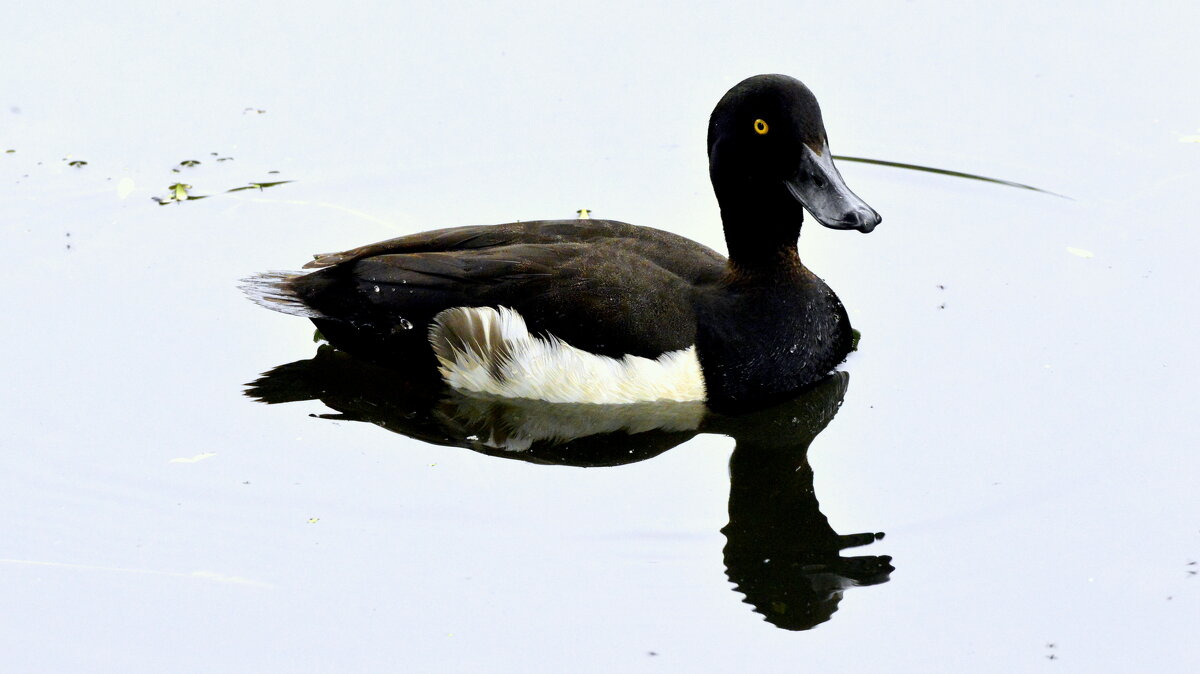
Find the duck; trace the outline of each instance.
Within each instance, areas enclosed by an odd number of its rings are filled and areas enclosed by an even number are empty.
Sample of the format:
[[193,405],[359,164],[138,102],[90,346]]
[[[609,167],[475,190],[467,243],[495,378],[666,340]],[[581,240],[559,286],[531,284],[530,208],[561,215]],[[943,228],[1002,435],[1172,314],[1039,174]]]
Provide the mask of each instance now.
[[805,84],[787,75],[765,74],[747,78],[727,91],[710,114],[707,137],[710,177],[719,207],[728,255],[669,231],[598,218],[527,221],[426,231],[314,257],[301,272],[269,272],[249,278],[243,287],[253,300],[271,309],[309,318],[333,347],[375,361],[433,368],[444,383],[463,393],[552,402],[614,404],[656,401],[700,402],[716,410],[760,407],[796,394],[818,381],[845,359],[852,347],[852,330],[846,309],[831,288],[801,262],[797,247],[805,210],[824,227],[870,233],[881,221],[880,215],[847,187],[833,160],[817,99]]

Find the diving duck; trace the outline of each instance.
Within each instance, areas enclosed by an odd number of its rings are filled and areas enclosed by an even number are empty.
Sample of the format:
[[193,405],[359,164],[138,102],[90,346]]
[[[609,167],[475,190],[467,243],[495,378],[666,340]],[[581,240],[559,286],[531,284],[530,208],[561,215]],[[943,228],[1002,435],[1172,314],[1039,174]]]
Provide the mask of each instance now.
[[561,402],[625,403],[655,400],[702,401],[715,409],[757,407],[805,389],[842,361],[851,349],[852,332],[845,308],[831,289],[803,265],[796,249],[805,209],[826,228],[871,232],[882,218],[847,187],[834,164],[817,100],[808,88],[795,78],[774,74],[750,77],[726,92],[710,116],[707,141],[711,180],[720,208],[729,257],[688,239],[662,230],[603,219],[552,220],[451,228],[414,234],[320,256],[304,265],[312,272],[259,274],[244,286],[249,295],[267,308],[310,318],[332,345],[371,360],[434,366],[448,385],[468,393]]

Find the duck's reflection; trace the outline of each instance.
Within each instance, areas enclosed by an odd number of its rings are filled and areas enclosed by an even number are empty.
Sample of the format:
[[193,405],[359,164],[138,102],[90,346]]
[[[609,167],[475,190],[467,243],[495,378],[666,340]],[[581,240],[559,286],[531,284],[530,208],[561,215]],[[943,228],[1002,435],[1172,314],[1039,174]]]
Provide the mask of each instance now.
[[733,416],[714,414],[699,403],[654,403],[627,405],[572,405],[464,396],[428,380],[428,372],[406,373],[375,366],[324,345],[314,358],[278,366],[248,386],[247,395],[268,404],[317,399],[338,412],[322,418],[364,421],[430,443],[467,448],[485,454],[537,463],[594,467],[626,464],[652,458],[700,433],[719,433],[737,440],[731,460],[731,487],[725,560],[728,576],[750,605],[772,623],[787,630],[807,630],[831,618],[846,588],[887,582],[892,569],[889,556],[841,557],[842,549],[864,545],[883,537],[883,533],[837,534],[820,511],[813,487],[813,473],[806,456],[810,444],[834,417],[843,399],[849,378],[845,373],[832,374],[797,398],[765,410]]
[[892,570],[889,556],[841,557],[842,549],[865,545],[883,537],[883,533],[837,534],[821,512],[813,485],[813,471],[807,459],[808,446],[833,418],[843,398],[849,378],[843,373],[835,373],[803,396],[776,408],[731,419],[732,427],[719,429],[738,441],[730,462],[731,486],[728,525],[721,531],[726,535],[725,560],[728,577],[754,608],[773,624],[789,630],[807,630],[827,620],[836,611],[845,588],[886,583]]

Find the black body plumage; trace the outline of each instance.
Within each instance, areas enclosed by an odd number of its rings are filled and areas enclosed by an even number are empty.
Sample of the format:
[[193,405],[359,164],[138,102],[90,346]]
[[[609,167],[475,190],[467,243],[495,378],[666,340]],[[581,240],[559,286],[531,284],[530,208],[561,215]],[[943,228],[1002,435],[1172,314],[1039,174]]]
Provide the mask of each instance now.
[[618,358],[627,354],[651,358],[695,345],[710,407],[742,407],[764,404],[809,386],[847,356],[852,336],[845,309],[829,287],[800,263],[796,247],[805,208],[829,228],[872,230],[880,217],[847,188],[832,164],[817,101],[802,83],[782,75],[752,77],[730,90],[713,111],[709,127],[710,174],[720,205],[730,258],[686,238],[660,230],[607,220],[555,220],[453,228],[415,234],[319,257],[304,266],[316,270],[305,274],[259,278],[258,294],[266,306],[311,317],[333,345],[378,360],[409,363],[433,359],[427,336],[437,314],[452,307],[509,307],[522,315],[532,334],[548,334],[591,353]]

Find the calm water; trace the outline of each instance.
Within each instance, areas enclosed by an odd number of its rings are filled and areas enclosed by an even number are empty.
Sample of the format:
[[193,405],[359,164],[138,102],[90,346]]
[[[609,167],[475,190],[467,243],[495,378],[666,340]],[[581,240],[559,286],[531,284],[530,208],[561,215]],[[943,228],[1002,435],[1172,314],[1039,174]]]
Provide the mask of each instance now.
[[[820,671],[1196,671],[1200,666],[1200,499],[1196,495],[1194,251],[1200,196],[1200,55],[1191,42],[1200,9],[1175,4],[1060,10],[1034,3],[984,10],[946,3],[810,8],[783,3],[724,9],[533,3],[512,9],[139,4],[120,11],[29,4],[0,31],[0,229],[6,260],[0,392],[7,439],[0,455],[0,655],[7,671],[738,671],[785,666]],[[661,227],[724,248],[703,154],[706,117],[724,90],[747,75],[770,70],[800,76],[821,99],[833,151],[992,175],[1048,188],[1071,199],[896,169],[842,163],[847,183],[885,217],[870,236],[806,227],[800,254],[844,300],[863,341],[838,374],[806,397],[744,418],[719,417],[688,406],[587,410],[483,403],[421,388],[317,347],[308,322],[265,311],[240,297],[237,279],[259,270],[296,268],[313,254],[434,227],[592,214]]]

